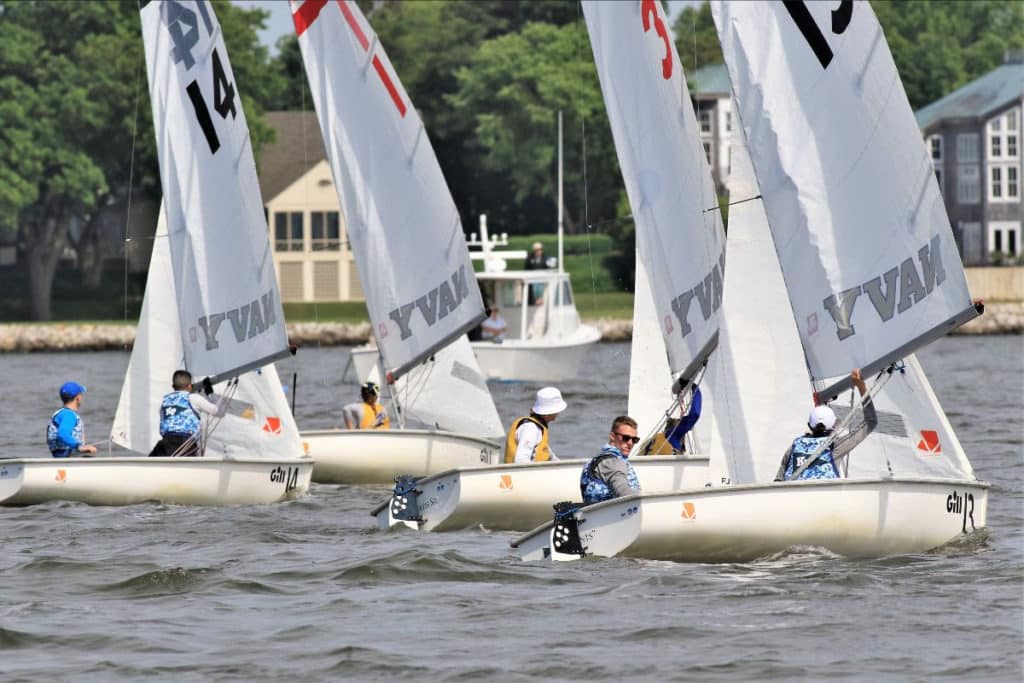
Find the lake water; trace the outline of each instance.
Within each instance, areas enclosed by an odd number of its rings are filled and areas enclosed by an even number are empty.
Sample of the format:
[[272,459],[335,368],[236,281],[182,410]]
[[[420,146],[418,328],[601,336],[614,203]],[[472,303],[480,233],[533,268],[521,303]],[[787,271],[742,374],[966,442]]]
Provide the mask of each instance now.
[[[743,565],[692,565],[617,559],[591,559],[573,563],[523,564],[507,546],[514,534],[473,530],[443,534],[375,531],[368,513],[388,490],[316,485],[304,500],[274,506],[220,509],[143,505],[107,509],[64,503],[1,511],[0,681],[132,681],[152,678],[172,681],[485,680],[783,680],[792,679],[1021,681],[1024,665],[1024,337],[950,337],[929,346],[920,358],[980,478],[991,481],[988,540],[920,555],[857,562],[815,552],[795,552]],[[0,422],[0,447],[7,456],[40,452],[59,383],[72,378],[89,386],[83,410],[89,439],[102,438],[109,430],[128,354],[0,355],[6,402]],[[610,417],[624,411],[629,346],[604,343],[590,357],[593,376],[562,384],[570,408],[553,427],[554,450],[598,449]],[[335,426],[342,404],[357,394],[355,384],[340,384],[345,351],[312,348],[280,366],[282,379],[299,372],[297,411],[300,428]],[[506,422],[529,405],[535,385],[493,384],[498,410]]]

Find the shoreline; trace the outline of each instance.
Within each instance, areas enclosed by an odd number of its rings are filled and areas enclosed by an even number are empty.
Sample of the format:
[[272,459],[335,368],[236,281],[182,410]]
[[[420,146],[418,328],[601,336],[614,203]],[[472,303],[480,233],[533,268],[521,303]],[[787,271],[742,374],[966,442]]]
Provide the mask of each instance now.
[[[121,323],[71,323],[26,323],[0,324],[0,353],[130,350],[134,340],[136,325]],[[369,341],[371,328],[369,322],[351,323],[329,323],[300,322],[287,324],[290,340],[299,346],[328,346],[359,345]],[[1024,334],[1024,302],[987,303],[985,314],[971,321],[952,333],[957,335]],[[632,320],[614,319],[585,320],[585,322],[597,326],[601,333],[601,342],[630,341],[632,334]]]

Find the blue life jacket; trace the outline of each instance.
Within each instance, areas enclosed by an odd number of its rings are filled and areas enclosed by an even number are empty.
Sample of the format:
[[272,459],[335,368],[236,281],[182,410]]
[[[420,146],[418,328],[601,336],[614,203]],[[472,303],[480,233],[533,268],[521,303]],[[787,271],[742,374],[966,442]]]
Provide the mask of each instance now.
[[611,487],[597,474],[596,469],[599,463],[605,458],[616,457],[625,461],[628,469],[628,483],[634,491],[640,491],[640,485],[635,470],[626,457],[615,447],[607,445],[602,450],[600,454],[595,457],[584,467],[580,480],[580,488],[584,503],[588,504],[610,500],[616,497]]
[[58,422],[57,418],[62,412],[66,411],[74,416],[75,422],[72,432],[72,436],[80,446],[84,439],[83,424],[77,412],[66,407],[63,407],[54,413],[47,427],[47,444],[53,457],[68,457],[75,452],[75,447],[65,441],[58,432]]
[[[821,444],[831,437],[825,436],[819,437],[803,436],[794,440],[791,449],[791,453],[786,466],[785,475],[786,480],[791,479],[794,472],[812,455],[816,452]],[[833,459],[832,447],[828,446],[819,456],[814,463],[802,472],[797,479],[834,479],[841,477]]]
[[198,433],[200,429],[200,416],[189,401],[189,393],[185,391],[175,391],[165,395],[162,400],[160,408],[160,420],[159,429],[161,436],[170,434],[188,437]]

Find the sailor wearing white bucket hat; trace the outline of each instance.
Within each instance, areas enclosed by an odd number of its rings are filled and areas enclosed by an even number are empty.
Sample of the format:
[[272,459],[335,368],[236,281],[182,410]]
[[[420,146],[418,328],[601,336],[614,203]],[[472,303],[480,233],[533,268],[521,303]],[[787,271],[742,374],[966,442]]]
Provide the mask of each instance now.
[[504,462],[508,463],[539,462],[556,459],[549,447],[549,424],[555,420],[558,414],[565,410],[567,406],[559,390],[554,387],[544,387],[536,393],[535,400],[529,416],[519,418],[513,422],[507,435]]

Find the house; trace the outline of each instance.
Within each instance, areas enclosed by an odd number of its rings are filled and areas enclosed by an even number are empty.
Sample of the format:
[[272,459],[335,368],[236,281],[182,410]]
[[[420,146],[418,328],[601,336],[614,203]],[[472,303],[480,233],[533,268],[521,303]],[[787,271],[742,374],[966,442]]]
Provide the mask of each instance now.
[[711,170],[718,194],[725,194],[730,168],[730,143],[732,132],[732,113],[730,80],[727,67],[722,63],[703,67],[687,75],[688,84],[699,124],[701,139]]
[[917,121],[927,142],[935,172],[965,265],[985,265],[993,261],[1016,260],[1022,256],[1022,221],[1024,217],[1021,195],[1022,161],[1021,145],[1022,111],[1024,104],[1024,61],[1020,50],[1007,53],[1004,64],[916,112]]
[[318,122],[314,112],[277,111],[266,113],[265,120],[276,130],[276,140],[262,150],[259,172],[260,186],[270,232],[270,241],[282,302],[344,301],[364,299],[353,256],[348,246],[344,220],[328,163]]

